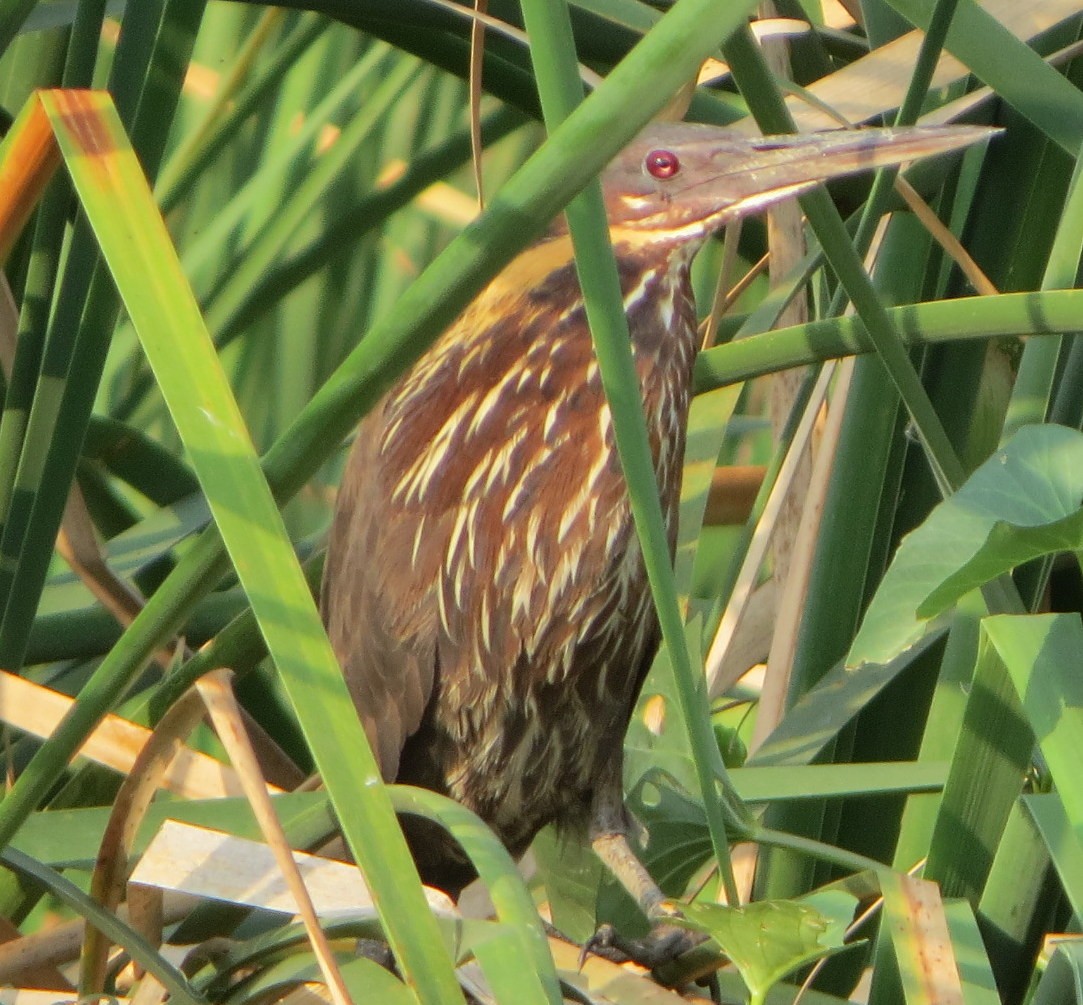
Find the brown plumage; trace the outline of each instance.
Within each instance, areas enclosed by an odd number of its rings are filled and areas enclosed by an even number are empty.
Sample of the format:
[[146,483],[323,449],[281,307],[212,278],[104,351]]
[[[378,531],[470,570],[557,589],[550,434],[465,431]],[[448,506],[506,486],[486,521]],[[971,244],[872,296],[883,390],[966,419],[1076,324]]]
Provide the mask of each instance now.
[[[385,777],[447,793],[479,814],[518,856],[543,825],[585,820],[601,783],[618,785],[622,738],[647,667],[658,645],[658,631],[566,232],[557,224],[547,237],[518,256],[362,423],[344,477],[331,530],[322,604],[330,637]],[[689,261],[703,239],[725,222],[830,176],[961,146],[978,138],[979,130],[833,132],[814,137],[749,139],[709,127],[652,126],[626,149],[603,178],[612,236],[671,549],[675,538],[697,318],[688,277]],[[404,822],[424,879],[454,892],[473,874],[453,843],[419,821]]]

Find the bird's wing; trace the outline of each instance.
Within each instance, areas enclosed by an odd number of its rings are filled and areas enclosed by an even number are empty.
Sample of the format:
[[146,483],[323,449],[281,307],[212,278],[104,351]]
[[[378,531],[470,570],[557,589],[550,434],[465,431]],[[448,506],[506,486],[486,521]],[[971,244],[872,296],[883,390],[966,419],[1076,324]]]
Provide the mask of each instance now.
[[363,421],[348,461],[330,534],[321,594],[321,610],[334,649],[385,780],[395,779],[403,743],[418,728],[433,690],[436,655],[435,607],[431,595],[435,572],[427,566],[440,560],[436,554],[420,554],[416,563],[407,558],[414,552],[415,515],[391,504],[391,475],[379,448],[384,426],[380,405]]

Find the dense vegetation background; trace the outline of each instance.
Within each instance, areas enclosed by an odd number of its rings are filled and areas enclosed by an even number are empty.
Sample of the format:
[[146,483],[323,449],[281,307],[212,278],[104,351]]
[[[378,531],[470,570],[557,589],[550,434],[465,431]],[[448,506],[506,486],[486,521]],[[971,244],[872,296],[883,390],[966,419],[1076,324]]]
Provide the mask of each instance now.
[[[594,959],[579,973],[574,950],[544,936],[535,905],[576,940],[606,920],[635,935],[647,926],[585,850],[547,834],[536,844],[528,887],[484,828],[442,801],[369,783],[374,768],[311,602],[345,441],[360,416],[495,273],[656,113],[764,130],[959,120],[1004,128],[964,154],[837,185],[803,199],[801,208],[710,243],[696,263],[698,299],[711,331],[698,367],[677,571],[654,577],[667,638],[626,741],[626,785],[655,875],[713,940],[659,974],[678,987],[718,967],[722,997],[791,1002],[820,957],[809,1001],[1080,1001],[1083,834],[1080,553],[1083,547],[1083,354],[1072,336],[1083,308],[1076,286],[1083,232],[1079,171],[1083,110],[1077,55],[1083,11],[1071,1],[781,3],[750,32],[751,3],[490,0],[483,40],[452,0],[326,0],[279,8],[214,0],[0,0],[0,254],[5,255],[0,326],[5,395],[0,434],[0,694],[9,785],[0,808],[0,983],[58,997],[107,993],[190,1002],[269,1000],[318,984],[337,1001],[477,1000],[666,1002],[678,994]],[[325,787],[276,797],[276,811],[292,848],[318,848],[339,826],[371,884],[376,911],[337,872],[315,896],[331,945],[271,910],[262,878],[244,895],[228,885],[261,851],[228,841],[212,855],[196,830],[159,832],[166,817],[250,840],[269,832],[254,763],[282,790],[318,770]],[[392,806],[438,816],[465,842],[490,890],[496,920],[456,921],[429,911],[393,819]],[[397,974],[354,951],[368,937],[391,943]],[[470,135],[477,130],[487,211],[478,217]],[[628,478],[642,499],[651,486],[633,466]],[[731,889],[750,906],[713,909]],[[473,45],[482,91],[467,83]]]

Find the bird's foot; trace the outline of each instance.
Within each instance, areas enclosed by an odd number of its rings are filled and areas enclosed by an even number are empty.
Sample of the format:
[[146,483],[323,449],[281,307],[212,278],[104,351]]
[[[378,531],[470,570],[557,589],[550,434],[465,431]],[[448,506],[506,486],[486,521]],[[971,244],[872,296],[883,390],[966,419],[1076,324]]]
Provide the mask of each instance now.
[[701,934],[662,921],[653,927],[649,934],[640,938],[628,938],[620,934],[612,925],[604,924],[582,946],[579,961],[581,967],[592,954],[616,963],[633,962],[652,971],[671,963],[704,940]]

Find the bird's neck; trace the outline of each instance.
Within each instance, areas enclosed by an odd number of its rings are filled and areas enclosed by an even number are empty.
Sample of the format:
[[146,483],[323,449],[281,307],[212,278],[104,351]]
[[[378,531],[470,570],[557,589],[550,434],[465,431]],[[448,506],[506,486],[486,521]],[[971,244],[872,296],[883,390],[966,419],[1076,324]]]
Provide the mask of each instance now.
[[[677,390],[677,384],[690,383],[692,365],[697,348],[696,313],[688,270],[697,245],[630,240],[621,231],[613,231],[614,250],[630,337],[645,404],[650,410],[653,394]],[[493,282],[479,301],[483,318],[514,317],[537,320],[541,324],[527,326],[523,333],[531,340],[541,337],[555,345],[572,336],[589,353],[590,336],[569,235],[555,233],[519,255]],[[493,329],[475,317],[464,326],[473,334],[489,331],[481,337],[505,344],[513,335],[500,327]],[[450,343],[460,345],[461,335],[454,335]]]

